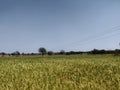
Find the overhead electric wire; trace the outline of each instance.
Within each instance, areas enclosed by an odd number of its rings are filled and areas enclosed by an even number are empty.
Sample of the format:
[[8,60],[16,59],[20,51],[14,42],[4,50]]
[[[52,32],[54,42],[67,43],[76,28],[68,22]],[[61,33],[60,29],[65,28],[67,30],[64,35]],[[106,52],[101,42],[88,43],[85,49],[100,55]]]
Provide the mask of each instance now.
[[[93,39],[92,41],[95,41],[105,39],[109,39],[107,38],[115,36],[120,35],[120,31],[119,33],[113,33],[103,36],[102,36],[98,38]],[[86,43],[89,42],[88,40]],[[82,43],[81,42],[81,44],[82,44]]]
[[[110,35],[111,37],[115,35],[113,34],[119,34],[119,32],[111,32],[109,33],[105,34],[107,33],[105,33],[100,36],[98,36],[94,38],[91,39],[91,40],[89,39],[85,41],[84,41],[80,43],[91,41],[92,40],[92,41],[97,39],[98,40],[105,38],[108,38]],[[120,30],[120,29],[119,28],[119,30]],[[112,35],[111,36],[111,34],[112,34]]]
[[[78,42],[82,43],[93,40],[97,38],[104,37],[102,36],[108,35],[114,33],[118,31],[120,31],[120,25],[119,28],[115,29],[114,30],[115,27],[106,31],[104,31],[100,33],[96,33],[95,35],[87,37],[86,39],[81,40],[77,41],[78,44]],[[74,41],[73,43],[75,43]],[[117,27],[118,27],[118,26],[117,25]]]
[[[90,36],[84,39],[70,43],[68,45],[66,45],[67,46],[69,45],[69,46],[72,46],[73,43],[75,45],[76,44],[78,46],[78,45],[83,45],[87,43],[90,43],[90,42],[92,43],[93,41],[96,41],[96,40],[101,40],[101,39],[104,39],[109,37],[112,37],[118,34],[120,34],[119,30],[120,31],[120,25],[119,26],[114,27],[105,31],[98,33],[92,36]],[[111,35],[112,34],[112,35]],[[76,44],[77,43],[77,44]],[[65,45],[64,46],[65,46]]]

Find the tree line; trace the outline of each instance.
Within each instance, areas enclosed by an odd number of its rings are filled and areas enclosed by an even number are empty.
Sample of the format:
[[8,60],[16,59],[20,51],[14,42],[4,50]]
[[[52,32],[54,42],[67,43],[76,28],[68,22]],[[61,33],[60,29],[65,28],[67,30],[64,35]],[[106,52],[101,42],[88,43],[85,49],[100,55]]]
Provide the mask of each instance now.
[[13,56],[26,55],[42,55],[40,56],[49,55],[68,55],[81,54],[95,54],[93,55],[98,54],[107,54],[120,55],[120,49],[110,50],[103,50],[105,49],[102,50],[94,49],[90,51],[83,51],[85,52],[81,51],[71,51],[67,52],[64,50],[58,51],[60,52],[47,51],[46,48],[42,47],[38,49],[38,53],[21,53],[18,51],[12,52],[14,53],[8,53],[2,52],[1,51],[0,56],[8,55],[9,56]]

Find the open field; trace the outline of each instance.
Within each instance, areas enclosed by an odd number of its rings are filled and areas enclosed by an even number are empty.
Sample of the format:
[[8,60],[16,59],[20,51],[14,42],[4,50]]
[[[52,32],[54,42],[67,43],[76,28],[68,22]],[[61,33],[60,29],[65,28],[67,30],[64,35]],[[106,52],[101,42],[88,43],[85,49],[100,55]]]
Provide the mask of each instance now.
[[9,57],[0,57],[0,90],[120,90],[120,56],[106,55],[70,55],[66,56],[64,55],[62,56],[43,56],[45,57],[37,56],[29,56]]

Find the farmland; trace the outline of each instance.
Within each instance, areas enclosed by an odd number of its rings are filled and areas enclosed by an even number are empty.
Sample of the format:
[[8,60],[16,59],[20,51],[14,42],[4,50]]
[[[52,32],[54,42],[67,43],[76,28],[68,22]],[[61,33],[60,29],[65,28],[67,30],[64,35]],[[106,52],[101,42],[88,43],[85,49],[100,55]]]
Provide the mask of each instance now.
[[120,90],[120,56],[106,55],[55,55],[51,56],[18,56],[4,57],[0,57],[0,90]]

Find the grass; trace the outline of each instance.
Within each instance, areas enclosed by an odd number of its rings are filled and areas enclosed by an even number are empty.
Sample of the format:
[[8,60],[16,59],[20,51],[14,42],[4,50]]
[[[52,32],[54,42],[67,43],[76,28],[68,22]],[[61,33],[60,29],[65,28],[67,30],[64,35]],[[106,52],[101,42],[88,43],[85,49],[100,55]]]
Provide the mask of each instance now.
[[0,57],[0,90],[120,90],[120,57],[118,56],[114,57],[113,55],[72,55],[64,56],[66,55],[61,56],[57,55],[59,56],[43,56],[45,57],[37,56],[29,56],[9,57]]

